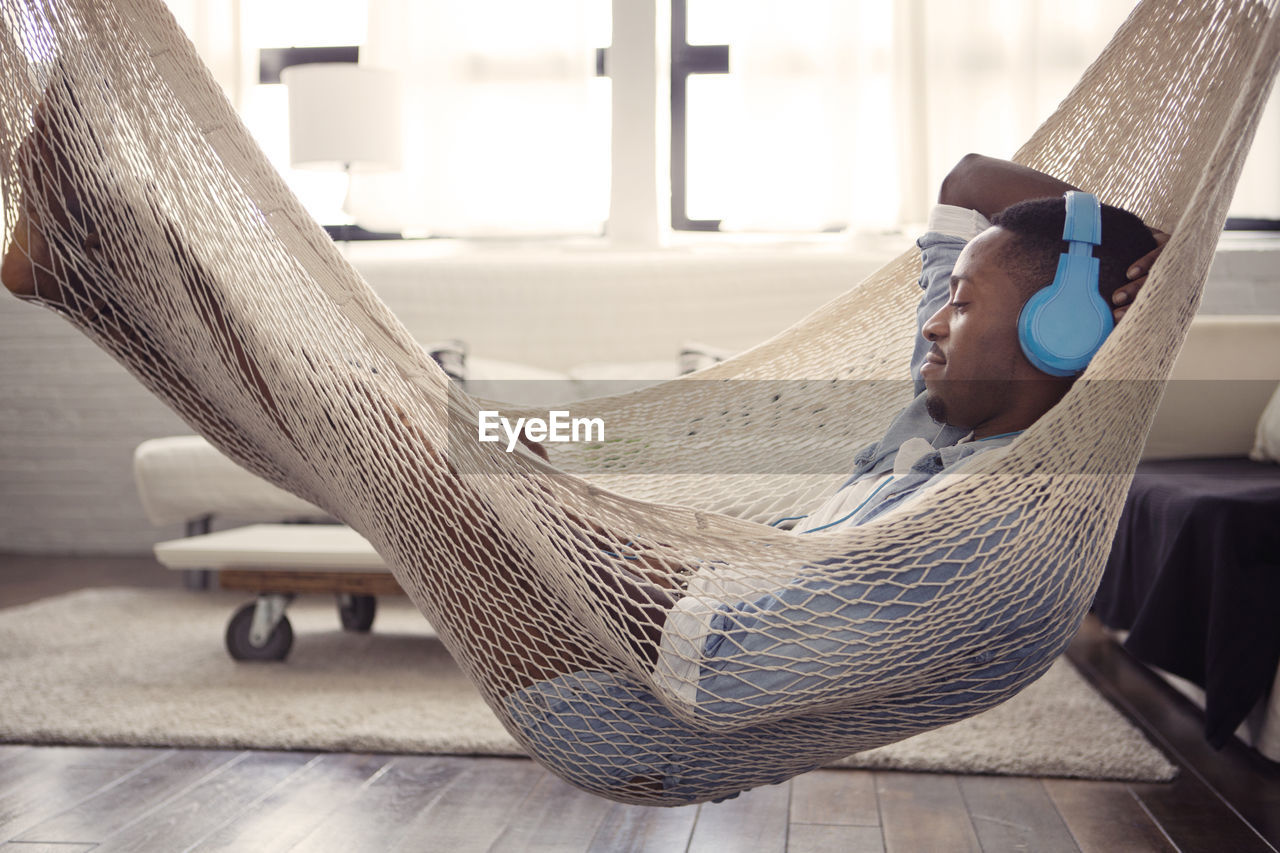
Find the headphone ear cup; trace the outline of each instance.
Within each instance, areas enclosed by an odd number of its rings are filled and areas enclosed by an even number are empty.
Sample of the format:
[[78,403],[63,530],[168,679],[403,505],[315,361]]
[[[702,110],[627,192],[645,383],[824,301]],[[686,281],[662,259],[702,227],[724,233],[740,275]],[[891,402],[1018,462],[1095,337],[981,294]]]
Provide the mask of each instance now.
[[1114,327],[1113,315],[1098,291],[1098,259],[1090,257],[1071,257],[1065,253],[1060,258],[1057,275],[1051,284],[1032,295],[1021,311],[1018,323],[1019,342],[1026,357],[1038,369],[1052,376],[1069,377],[1081,373]]
[[1099,260],[1093,256],[1093,247],[1101,244],[1101,207],[1095,194],[1069,190],[1065,195],[1065,214],[1062,238],[1068,244],[1067,251],[1060,255],[1055,276],[1051,284],[1035,293],[1024,306],[1019,316],[1018,335],[1022,350],[1032,365],[1051,376],[1070,377],[1082,371],[1109,334],[1114,324],[1110,309],[1099,293]]

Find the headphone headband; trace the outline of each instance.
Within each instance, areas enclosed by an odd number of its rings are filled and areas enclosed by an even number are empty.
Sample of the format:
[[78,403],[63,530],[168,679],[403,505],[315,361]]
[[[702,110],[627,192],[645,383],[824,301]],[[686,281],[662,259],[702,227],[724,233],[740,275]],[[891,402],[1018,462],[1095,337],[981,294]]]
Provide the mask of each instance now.
[[1101,207],[1095,195],[1078,191],[1069,191],[1065,193],[1066,211],[1063,234],[1064,241],[1086,243],[1092,246],[1101,245]]

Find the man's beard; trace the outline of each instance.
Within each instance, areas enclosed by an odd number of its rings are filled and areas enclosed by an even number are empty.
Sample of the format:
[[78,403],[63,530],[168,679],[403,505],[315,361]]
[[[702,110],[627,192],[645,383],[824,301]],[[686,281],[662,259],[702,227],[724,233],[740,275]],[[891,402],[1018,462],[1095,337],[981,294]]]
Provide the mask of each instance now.
[[932,419],[940,424],[946,424],[946,405],[942,398],[936,393],[932,391],[926,392],[925,404],[926,412]]

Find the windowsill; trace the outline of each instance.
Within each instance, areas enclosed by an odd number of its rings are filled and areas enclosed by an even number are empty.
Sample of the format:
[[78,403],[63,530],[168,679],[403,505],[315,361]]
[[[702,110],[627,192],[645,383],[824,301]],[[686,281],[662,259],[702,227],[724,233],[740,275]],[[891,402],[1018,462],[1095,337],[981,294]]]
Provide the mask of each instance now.
[[1280,231],[1223,231],[1218,246],[1218,252],[1229,251],[1235,252],[1256,251],[1280,251]]
[[[723,280],[757,281],[762,276],[794,289],[798,282],[821,283],[828,298],[838,294],[911,248],[915,235],[900,234],[775,234],[771,235],[700,233],[675,234],[667,245],[657,248],[620,247],[598,237],[567,237],[547,239],[437,239],[390,241],[358,241],[340,245],[344,255],[368,280],[377,283],[393,278],[408,281],[514,281],[533,287],[553,286],[558,281],[591,281],[604,288],[626,290],[670,278],[695,286]],[[1275,270],[1280,260],[1280,232],[1225,232],[1221,237],[1199,310],[1203,314],[1280,314],[1280,288],[1274,287]],[[434,268],[429,278],[424,276],[424,265]]]
[[[605,237],[588,235],[433,238],[408,238],[401,240],[373,240],[337,241],[344,254],[351,259],[396,253],[402,256],[445,257],[500,254],[621,253],[626,254],[673,253],[777,252],[783,251],[847,253],[891,257],[910,248],[924,225],[879,232],[833,233],[730,233],[687,231],[672,232],[657,246],[614,243]],[[1280,231],[1223,231],[1217,252],[1280,251]]]
[[916,232],[893,232],[846,234],[676,232],[668,236],[662,245],[650,247],[615,243],[601,236],[460,238],[337,241],[344,256],[354,263],[377,259],[417,260],[458,259],[475,257],[520,259],[580,255],[725,257],[740,253],[751,256],[795,254],[845,255],[862,259],[877,257],[888,260],[913,246]]

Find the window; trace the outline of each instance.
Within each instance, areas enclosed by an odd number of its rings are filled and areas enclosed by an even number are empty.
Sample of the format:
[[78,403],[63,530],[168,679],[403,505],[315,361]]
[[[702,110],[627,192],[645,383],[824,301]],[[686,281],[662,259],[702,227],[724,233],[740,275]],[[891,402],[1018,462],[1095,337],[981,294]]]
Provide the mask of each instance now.
[[[719,221],[721,231],[840,231],[852,225],[879,225],[896,220],[897,173],[900,154],[883,124],[893,117],[893,4],[841,0],[796,0],[784,4],[747,0],[688,0],[688,39],[696,45],[724,43],[728,54],[727,74],[692,76],[687,83],[687,200],[690,219]],[[860,201],[867,207],[867,216],[856,209]]]
[[[946,169],[969,150],[1008,157],[1064,96],[1126,16],[1133,2],[1018,0],[477,0],[169,0],[269,155],[320,221],[341,222],[344,176],[289,170],[284,88],[257,80],[260,49],[360,45],[360,61],[400,69],[407,93],[403,174],[357,177],[350,198],[362,225],[412,234],[473,236],[626,233],[642,243],[661,242],[668,229],[774,232],[882,231],[920,223]],[[1274,97],[1261,127],[1232,211],[1235,217],[1280,220],[1280,110]]]
[[[670,119],[671,222],[673,228],[683,230],[718,230],[722,221],[712,215],[690,217],[688,196],[689,180],[689,147],[688,143],[689,97],[690,87],[696,94],[704,92],[700,75],[724,75],[730,72],[729,44],[707,44],[702,41],[707,36],[696,29],[694,44],[689,41],[688,0],[672,0],[670,70]],[[696,104],[692,115],[705,127],[710,120],[714,129],[715,107],[720,104],[712,98],[710,103]],[[698,163],[693,173],[696,179],[714,171],[716,161]]]
[[404,154],[406,169],[400,174],[362,177],[353,186],[353,202],[375,227],[398,226],[412,232],[460,236],[601,234],[609,205],[609,163],[610,79],[596,76],[596,49],[609,41],[610,11],[605,0],[469,0],[377,0],[371,7],[367,57],[370,64],[399,69],[406,98]]

